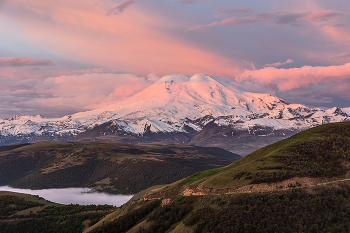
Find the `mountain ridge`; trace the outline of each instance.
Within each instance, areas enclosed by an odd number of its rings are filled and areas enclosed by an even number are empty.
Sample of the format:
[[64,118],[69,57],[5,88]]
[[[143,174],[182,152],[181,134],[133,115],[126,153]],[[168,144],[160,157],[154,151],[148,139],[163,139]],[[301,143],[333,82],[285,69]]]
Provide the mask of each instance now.
[[12,187],[36,189],[78,187],[89,187],[101,191],[120,194],[132,194],[154,185],[168,183],[206,169],[226,166],[242,157],[219,148],[189,146],[181,144],[159,145],[148,144],[144,145],[136,145],[117,143],[88,143],[58,142],[42,142],[33,144],[17,144],[9,146],[0,146],[0,185],[11,185]]
[[[225,131],[225,127],[231,129],[231,137],[235,131],[237,136],[232,138],[231,142],[245,134],[254,135],[252,129],[261,127],[265,133],[260,133],[258,137],[253,136],[248,140],[257,140],[260,147],[279,140],[302,130],[325,123],[345,121],[350,120],[350,108],[332,108],[325,110],[318,108],[311,108],[298,104],[291,104],[280,98],[267,94],[254,93],[242,91],[239,83],[229,79],[211,77],[205,74],[198,74],[191,76],[175,74],[165,76],[150,86],[129,98],[103,108],[78,113],[60,118],[46,119],[41,116],[15,116],[11,118],[0,120],[0,143],[5,144],[23,142],[34,142],[52,140],[71,140],[94,141],[113,140],[117,142],[124,141],[131,143],[138,143],[160,141],[168,141],[184,143],[190,143],[201,146],[211,140],[210,138],[197,142],[194,138],[198,135],[202,135],[206,125],[213,124]],[[87,137],[85,132],[107,123],[109,130],[102,129],[93,137]],[[247,154],[259,148],[248,145],[248,149],[241,148],[241,154]],[[219,136],[224,140],[230,134],[224,135],[222,131]],[[224,148],[236,153],[235,148]],[[262,139],[263,135],[267,139]]]

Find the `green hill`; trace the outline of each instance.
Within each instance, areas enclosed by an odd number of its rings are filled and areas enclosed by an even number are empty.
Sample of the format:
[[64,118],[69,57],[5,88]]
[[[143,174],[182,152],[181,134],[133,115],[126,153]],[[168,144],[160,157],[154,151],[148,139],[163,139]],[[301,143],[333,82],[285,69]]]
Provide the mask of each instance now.
[[200,172],[168,186],[161,191],[168,194],[170,189],[174,193],[186,193],[184,190],[188,192],[221,193],[226,193],[238,191],[249,191],[270,190],[274,188],[284,189],[293,186],[305,186],[320,183],[337,179],[345,179],[349,177],[348,173],[350,165],[350,122],[343,122],[323,125],[301,132],[291,137],[260,149],[248,155],[226,167]]
[[114,217],[98,223],[85,231],[94,233],[109,232],[147,233],[152,232],[186,232],[190,233],[211,232],[350,232],[350,178],[349,173],[350,165],[350,122],[344,122],[324,125],[307,130],[291,137],[256,151],[226,167],[203,171],[164,187],[158,187],[144,196],[139,201],[130,201],[116,212]]
[[89,187],[112,193],[129,194],[136,193],[153,185],[168,184],[203,170],[225,166],[241,157],[219,148],[189,146],[180,144],[158,145],[153,144],[135,145],[116,143],[94,143],[44,142],[33,144],[22,144],[7,146],[0,146],[0,185],[10,185],[14,187],[35,189],[77,187]]
[[122,232],[135,233],[160,233],[164,232],[181,233],[231,232],[240,233],[253,232],[266,233],[325,232],[349,232],[350,226],[350,183],[343,183],[338,185],[316,186],[312,188],[302,188],[279,191],[244,193],[229,195],[225,194],[219,195],[187,196],[149,200],[142,200],[135,202],[129,202],[116,212],[113,218],[104,220],[90,228],[85,232],[98,233]]

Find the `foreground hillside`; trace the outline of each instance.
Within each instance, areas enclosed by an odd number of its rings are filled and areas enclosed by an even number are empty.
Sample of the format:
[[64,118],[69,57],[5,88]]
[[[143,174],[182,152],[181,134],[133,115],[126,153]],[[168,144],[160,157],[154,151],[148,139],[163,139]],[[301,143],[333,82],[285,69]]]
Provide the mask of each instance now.
[[131,201],[116,212],[114,217],[98,223],[87,230],[89,232],[349,232],[350,226],[350,165],[350,122],[344,122],[324,125],[304,131],[289,138],[254,152],[226,167],[204,171],[174,183],[147,193],[138,201]]
[[0,146],[0,185],[10,185],[14,187],[35,189],[75,187],[89,187],[113,193],[128,194],[136,193],[151,186],[170,183],[203,170],[225,166],[240,158],[239,156],[219,148],[209,148],[180,145],[132,145],[116,143],[92,143],[86,144],[63,142],[46,142],[34,144],[23,144]]
[[129,202],[113,213],[113,217],[101,221],[85,231],[94,233],[125,232],[161,233],[165,232],[180,233],[221,232],[244,232],[278,233],[283,232],[287,233],[304,232],[349,232],[350,226],[350,183],[335,185],[327,185],[301,189],[291,189],[283,191],[274,191],[258,193],[250,193],[195,196],[188,196]]
[[47,201],[40,197],[31,195],[9,192],[4,192],[0,191],[0,232],[5,233],[20,233],[24,232],[29,233],[36,233],[43,232],[47,233],[52,232],[80,232],[99,221],[108,214],[117,209],[117,207],[105,205],[89,205],[85,206],[77,205],[61,205]]
[[171,192],[181,194],[185,194],[196,193],[200,194],[207,193],[227,193],[281,189],[300,186],[307,186],[330,181],[350,178],[349,172],[350,164],[350,122],[342,122],[323,125],[304,131],[286,139],[260,149],[248,155],[226,167],[201,172],[168,186],[156,194]]

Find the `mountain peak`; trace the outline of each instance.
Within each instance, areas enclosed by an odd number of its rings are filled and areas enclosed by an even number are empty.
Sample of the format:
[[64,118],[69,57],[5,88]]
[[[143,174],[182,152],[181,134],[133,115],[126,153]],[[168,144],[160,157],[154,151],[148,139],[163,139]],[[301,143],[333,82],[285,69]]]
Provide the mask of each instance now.
[[[112,120],[116,125],[111,128],[114,134],[119,134],[123,137],[132,135],[138,137],[154,133],[163,138],[162,133],[175,136],[170,140],[185,141],[190,137],[203,131],[203,136],[209,128],[203,129],[208,125],[222,127],[231,126],[225,129],[247,130],[250,135],[252,130],[268,127],[273,130],[296,130],[308,128],[313,126],[330,122],[349,120],[350,108],[335,108],[325,111],[318,109],[311,109],[305,106],[296,104],[290,104],[279,98],[269,94],[253,93],[244,91],[239,83],[227,78],[211,77],[204,73],[191,76],[180,74],[172,74],[165,76],[158,81],[131,97],[102,108],[89,111],[76,113],[72,115],[54,119],[45,119],[40,116],[15,116],[10,119],[0,121],[0,144],[3,136],[8,141],[20,138],[31,138],[35,135],[41,136],[40,140],[46,139],[48,134],[51,139],[62,138],[69,138],[75,135]],[[233,136],[232,132],[222,137]],[[180,133],[182,138],[177,138]]]
[[192,76],[190,76],[182,74],[174,74],[166,75],[156,82],[153,84],[175,84],[190,83],[209,82],[218,82],[208,75],[204,73],[199,73],[201,74],[196,74]]
[[202,74],[196,74],[191,77],[190,76],[189,82],[193,83],[202,82],[218,82],[206,74],[204,73],[200,73]]

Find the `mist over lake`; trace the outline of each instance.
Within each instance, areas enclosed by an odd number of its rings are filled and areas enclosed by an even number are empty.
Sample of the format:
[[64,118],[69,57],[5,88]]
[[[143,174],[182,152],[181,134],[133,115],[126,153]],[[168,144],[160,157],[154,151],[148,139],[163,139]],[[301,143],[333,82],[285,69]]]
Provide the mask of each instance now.
[[43,198],[50,201],[57,203],[64,204],[73,204],[88,205],[90,204],[101,205],[105,204],[117,206],[117,207],[122,205],[131,199],[134,195],[114,195],[105,193],[95,192],[88,188],[73,188],[51,189],[35,190],[14,188],[7,186],[0,186],[0,191],[8,191],[20,193],[24,193],[34,195],[38,195]]

